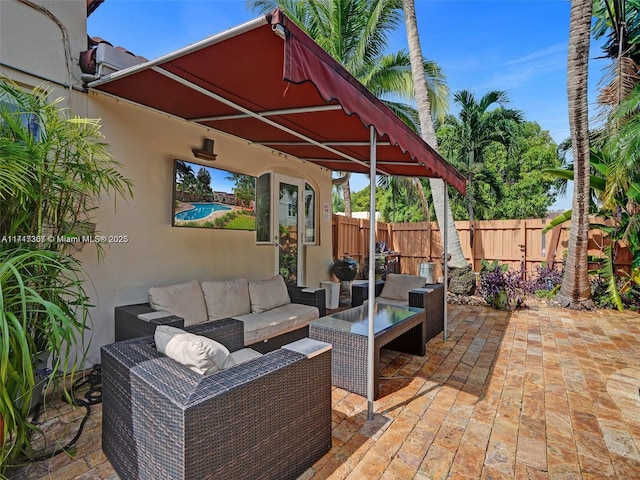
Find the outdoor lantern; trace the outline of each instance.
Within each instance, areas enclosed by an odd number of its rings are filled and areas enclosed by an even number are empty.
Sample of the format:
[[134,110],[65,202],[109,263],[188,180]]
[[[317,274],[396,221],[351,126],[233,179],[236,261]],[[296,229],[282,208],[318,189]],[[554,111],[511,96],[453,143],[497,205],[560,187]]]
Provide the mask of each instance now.
[[202,160],[212,161],[216,160],[217,155],[213,153],[214,151],[214,140],[212,139],[204,138],[203,145],[202,149],[191,149],[195,157]]

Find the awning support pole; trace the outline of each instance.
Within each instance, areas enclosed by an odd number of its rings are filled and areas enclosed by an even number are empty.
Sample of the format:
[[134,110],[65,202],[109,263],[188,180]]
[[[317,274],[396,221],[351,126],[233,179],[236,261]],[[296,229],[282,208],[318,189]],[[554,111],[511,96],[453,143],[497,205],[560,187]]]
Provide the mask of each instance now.
[[369,238],[368,291],[368,339],[367,362],[368,367],[367,374],[367,390],[368,410],[367,419],[372,421],[373,417],[374,399],[375,395],[374,388],[375,361],[374,342],[374,324],[373,320],[374,316],[375,300],[375,251],[376,229],[376,220],[375,216],[376,208],[375,200],[376,196],[376,132],[374,126],[370,126],[370,204],[369,221],[370,225]]
[[444,298],[444,307],[443,305],[444,313],[443,341],[446,341],[448,333],[448,307],[447,309],[448,301],[448,261],[448,220],[447,216],[449,211],[448,188],[448,185],[446,181],[443,182],[444,196],[444,206],[445,218],[443,232],[443,242],[444,246],[443,263]]

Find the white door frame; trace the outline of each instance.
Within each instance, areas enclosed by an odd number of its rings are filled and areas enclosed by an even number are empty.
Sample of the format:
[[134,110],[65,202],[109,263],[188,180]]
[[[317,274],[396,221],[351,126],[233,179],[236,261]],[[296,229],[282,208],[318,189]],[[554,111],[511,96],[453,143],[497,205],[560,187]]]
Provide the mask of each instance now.
[[272,226],[274,250],[274,274],[279,275],[279,250],[280,246],[279,239],[280,213],[280,205],[279,201],[280,191],[280,184],[285,183],[298,187],[298,196],[297,227],[298,231],[297,246],[297,285],[304,285],[304,257],[303,253],[304,221],[304,203],[305,181],[304,179],[274,172],[273,176],[272,201]]

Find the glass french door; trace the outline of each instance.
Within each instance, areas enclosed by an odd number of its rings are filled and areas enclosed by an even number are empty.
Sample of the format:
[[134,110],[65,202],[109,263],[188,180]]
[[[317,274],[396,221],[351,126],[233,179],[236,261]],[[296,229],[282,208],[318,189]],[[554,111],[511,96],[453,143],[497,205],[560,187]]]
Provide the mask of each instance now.
[[274,245],[276,249],[276,274],[282,275],[288,285],[303,285],[303,262],[302,251],[304,224],[304,183],[302,179],[275,174],[275,191],[278,199],[273,227],[274,237]]

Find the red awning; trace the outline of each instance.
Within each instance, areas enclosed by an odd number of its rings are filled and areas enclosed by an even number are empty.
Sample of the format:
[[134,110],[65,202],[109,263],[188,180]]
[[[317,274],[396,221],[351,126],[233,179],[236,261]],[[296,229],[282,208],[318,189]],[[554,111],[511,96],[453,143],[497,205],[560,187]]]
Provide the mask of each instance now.
[[90,83],[89,87],[268,147],[333,170],[369,174],[370,125],[376,129],[377,174],[417,177],[440,177],[461,192],[465,193],[465,178],[451,166],[383,104],[279,10],[275,10],[270,14],[157,59],[125,69]]

